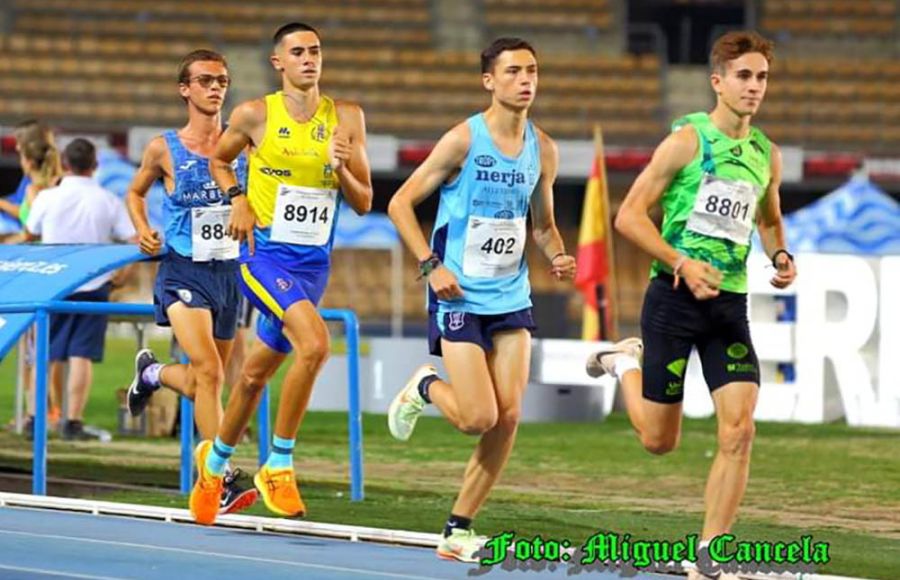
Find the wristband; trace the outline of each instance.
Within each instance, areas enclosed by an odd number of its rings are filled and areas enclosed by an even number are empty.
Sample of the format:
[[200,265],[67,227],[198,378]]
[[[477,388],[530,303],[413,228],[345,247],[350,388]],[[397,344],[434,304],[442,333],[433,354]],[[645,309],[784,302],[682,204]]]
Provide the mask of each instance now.
[[436,254],[432,254],[427,258],[419,262],[418,264],[420,275],[417,279],[426,278],[436,269],[443,264],[440,259]]
[[785,254],[791,262],[794,262],[794,256],[789,252],[785,249],[781,248],[783,249],[779,249],[772,255],[771,260],[772,265],[777,268],[776,259],[781,254]]
[[227,190],[226,193],[227,198],[231,201],[236,197],[247,194],[239,185],[234,185]]
[[683,266],[687,259],[682,253],[676,261],[673,267],[673,276],[679,276],[679,271]]

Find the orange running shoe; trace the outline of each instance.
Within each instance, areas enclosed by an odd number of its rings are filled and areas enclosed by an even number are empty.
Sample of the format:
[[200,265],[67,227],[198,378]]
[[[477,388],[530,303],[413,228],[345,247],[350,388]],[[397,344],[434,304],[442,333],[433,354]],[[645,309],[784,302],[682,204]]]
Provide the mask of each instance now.
[[279,515],[287,517],[304,517],[306,513],[306,507],[300,496],[293,468],[273,469],[264,466],[255,474],[254,483],[269,510]]
[[203,440],[195,449],[194,457],[198,475],[197,480],[190,494],[189,503],[190,512],[197,523],[204,525],[213,525],[220,508],[220,501],[223,491],[223,476],[215,476],[206,469],[206,458],[212,450],[213,441]]

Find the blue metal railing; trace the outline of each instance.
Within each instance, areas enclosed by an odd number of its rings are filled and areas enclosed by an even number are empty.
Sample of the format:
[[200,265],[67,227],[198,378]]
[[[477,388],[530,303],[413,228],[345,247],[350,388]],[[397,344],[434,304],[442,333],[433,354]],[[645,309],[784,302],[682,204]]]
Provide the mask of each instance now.
[[[153,316],[153,306],[144,304],[72,302],[62,301],[47,301],[0,304],[0,313],[35,313],[36,336],[35,405],[33,455],[33,495],[46,495],[47,431],[46,427],[49,350],[49,313],[88,314],[130,316]],[[337,309],[323,309],[319,312],[325,320],[343,322],[347,344],[348,378],[348,417],[351,493],[351,501],[361,501],[364,497],[364,488],[362,458],[362,421],[359,390],[359,325],[355,313],[349,310]],[[182,396],[181,405],[181,492],[188,493],[192,486],[193,470],[192,459],[194,427],[192,402]],[[258,411],[260,463],[268,456],[270,429],[269,391],[267,387],[261,398]]]

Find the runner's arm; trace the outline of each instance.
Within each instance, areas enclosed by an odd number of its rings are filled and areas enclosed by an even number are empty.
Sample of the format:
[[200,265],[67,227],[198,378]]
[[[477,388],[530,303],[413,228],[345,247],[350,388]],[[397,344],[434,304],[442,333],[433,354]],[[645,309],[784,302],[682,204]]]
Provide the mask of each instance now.
[[[761,206],[757,215],[757,224],[761,241],[766,255],[771,259],[780,250],[787,250],[784,224],[780,207],[780,187],[782,175],[782,157],[780,149],[773,143],[771,151],[771,178]],[[784,252],[780,252],[775,260],[776,272],[770,283],[777,288],[785,288],[793,282],[797,274],[796,267],[791,257]]]
[[615,219],[615,228],[625,237],[655,258],[674,268],[680,257],[679,253],[665,241],[650,216],[651,209],[657,204],[677,173],[691,162],[696,153],[699,144],[696,132],[692,127],[687,126],[671,134],[657,147],[650,162],[638,176],[623,202]]
[[141,250],[151,255],[158,252],[160,244],[157,233],[152,231],[147,215],[146,195],[154,183],[164,176],[163,161],[166,151],[165,143],[162,137],[157,137],[150,141],[145,150],[141,164],[128,189],[126,196],[126,205],[130,219],[137,233]]
[[531,203],[532,223],[532,234],[534,241],[551,263],[553,274],[559,279],[573,277],[575,272],[575,259],[566,253],[565,245],[555,223],[554,210],[553,188],[558,171],[559,157],[558,147],[554,141],[542,131],[538,130],[540,142],[541,160],[541,174],[538,186],[532,195]]
[[782,156],[780,150],[776,145],[772,144],[771,155],[771,178],[757,216],[757,224],[761,241],[766,254],[770,259],[777,250],[786,248],[784,225],[780,207],[780,190],[782,167]]
[[433,253],[416,216],[414,208],[440,187],[456,170],[460,169],[468,152],[471,138],[468,126],[464,123],[453,128],[444,135],[425,160],[413,173],[393,196],[388,207],[388,213],[406,245],[420,262],[426,259]]
[[233,111],[229,121],[229,125],[219,138],[214,154],[210,157],[209,166],[210,174],[224,195],[233,186],[239,185],[232,163],[253,141],[251,136],[260,123],[265,123],[265,104],[258,101],[251,101],[240,105]]
[[[229,190],[235,187],[244,188],[238,183],[236,174],[231,164],[253,141],[252,135],[266,122],[266,106],[264,101],[256,100],[239,105],[233,112],[229,121],[229,125],[220,137],[213,155],[210,159],[210,173],[223,195],[229,195]],[[240,241],[247,240],[249,253],[252,255],[255,251],[255,243],[253,231],[256,221],[256,217],[246,195],[238,195],[230,199],[232,209],[228,230],[233,239]]]
[[349,148],[349,158],[338,167],[337,172],[340,182],[342,195],[348,203],[359,215],[363,215],[371,211],[373,196],[370,167],[366,149],[366,128],[363,110],[357,105],[352,103],[338,102],[337,107],[339,122],[336,132],[341,132],[350,142],[346,144]]

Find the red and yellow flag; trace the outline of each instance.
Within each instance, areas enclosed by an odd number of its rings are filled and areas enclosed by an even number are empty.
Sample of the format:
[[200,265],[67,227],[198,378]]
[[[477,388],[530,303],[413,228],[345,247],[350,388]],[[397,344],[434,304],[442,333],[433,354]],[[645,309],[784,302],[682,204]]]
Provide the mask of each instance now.
[[598,303],[598,286],[605,298],[606,305],[612,305],[612,269],[611,256],[612,244],[610,228],[608,192],[602,137],[599,128],[595,131],[595,157],[587,184],[579,235],[575,284],[584,297],[582,339],[587,340],[609,339],[615,337],[615,318],[611,307],[604,307],[606,336],[601,336],[600,311],[602,305]]

